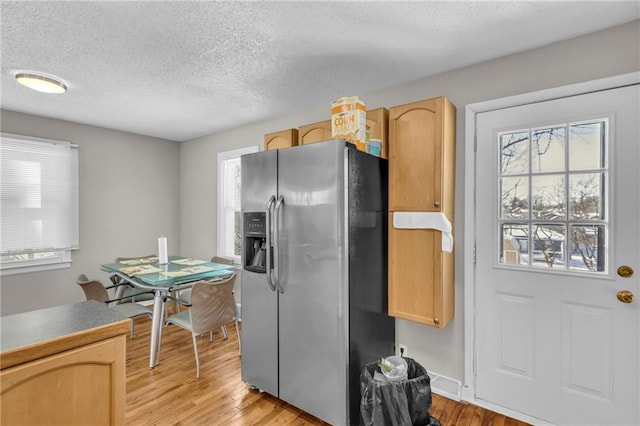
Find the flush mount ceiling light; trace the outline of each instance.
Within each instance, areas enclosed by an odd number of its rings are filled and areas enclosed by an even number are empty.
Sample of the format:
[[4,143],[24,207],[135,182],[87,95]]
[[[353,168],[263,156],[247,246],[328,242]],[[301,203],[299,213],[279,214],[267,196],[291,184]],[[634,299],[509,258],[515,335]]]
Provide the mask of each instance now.
[[20,72],[15,75],[16,80],[21,84],[31,89],[46,93],[65,93],[68,87],[61,81],[54,77],[31,72]]

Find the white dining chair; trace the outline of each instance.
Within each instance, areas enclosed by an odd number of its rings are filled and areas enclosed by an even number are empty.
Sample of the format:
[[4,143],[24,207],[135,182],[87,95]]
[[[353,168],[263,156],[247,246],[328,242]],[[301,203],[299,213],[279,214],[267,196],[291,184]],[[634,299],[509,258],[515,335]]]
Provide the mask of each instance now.
[[172,324],[191,332],[196,362],[196,377],[200,378],[200,365],[198,353],[197,336],[208,333],[210,342],[213,340],[212,330],[221,327],[225,327],[224,338],[228,338],[225,326],[234,321],[235,323],[238,339],[239,352],[241,348],[240,334],[237,311],[233,290],[236,275],[234,274],[222,280],[201,281],[194,283],[191,289],[191,295],[187,310],[169,316],[166,322],[167,325]]

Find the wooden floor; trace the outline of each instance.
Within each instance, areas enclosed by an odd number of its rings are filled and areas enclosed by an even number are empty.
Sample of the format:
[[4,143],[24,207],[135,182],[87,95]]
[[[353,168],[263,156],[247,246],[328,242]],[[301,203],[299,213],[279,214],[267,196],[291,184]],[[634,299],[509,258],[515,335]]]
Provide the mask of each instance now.
[[[136,320],[136,338],[127,342],[127,376],[126,425],[323,425],[327,424],[276,398],[252,389],[240,379],[240,360],[235,327],[229,326],[229,339],[224,341],[220,332],[214,333],[214,342],[209,344],[209,338],[198,338],[200,357],[201,377],[198,381],[195,376],[195,361],[190,333],[174,326],[164,327],[160,365],[151,370],[148,366],[149,358],[150,323],[148,319]],[[441,422],[443,426],[488,425],[522,426],[526,424],[469,404],[456,402],[434,394],[430,414]]]

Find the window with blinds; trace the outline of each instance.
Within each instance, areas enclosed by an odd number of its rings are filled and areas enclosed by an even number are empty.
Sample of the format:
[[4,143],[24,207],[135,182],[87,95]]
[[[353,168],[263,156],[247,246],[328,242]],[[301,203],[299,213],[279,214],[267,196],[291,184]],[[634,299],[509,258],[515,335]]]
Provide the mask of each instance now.
[[218,153],[218,213],[217,226],[218,230],[217,245],[217,255],[234,258],[235,260],[240,261],[241,249],[241,163],[240,159],[241,155],[258,151],[258,146]]
[[0,266],[3,275],[14,273],[57,268],[69,266],[71,260],[70,251],[79,248],[78,211],[78,158],[77,147],[68,142],[52,140],[2,133],[0,140],[0,191],[1,213]]

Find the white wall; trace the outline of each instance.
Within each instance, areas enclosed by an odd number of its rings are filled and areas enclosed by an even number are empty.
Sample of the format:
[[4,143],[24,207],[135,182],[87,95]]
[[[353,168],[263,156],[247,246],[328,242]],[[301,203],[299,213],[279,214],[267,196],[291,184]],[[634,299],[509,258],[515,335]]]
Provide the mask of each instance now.
[[[640,70],[640,20],[631,23],[537,49],[516,54],[372,93],[344,93],[361,96],[369,109],[392,106],[443,95],[448,97],[458,107],[457,118],[456,208],[454,228],[456,236],[456,317],[445,329],[441,330],[404,320],[397,320],[397,339],[408,346],[409,354],[429,370],[459,380],[463,380],[464,360],[463,275],[464,225],[464,108],[466,104],[596,79]],[[181,244],[180,252],[203,258],[216,254],[216,202],[217,152],[254,145],[263,145],[263,134],[328,119],[331,99],[327,99],[325,103],[317,108],[185,142],[180,145],[180,203],[182,207],[180,225]]]
[[6,315],[85,300],[83,293],[74,281],[81,272],[108,283],[108,275],[99,269],[99,264],[111,262],[118,256],[127,257],[157,253],[157,237],[162,234],[168,237],[170,253],[177,252],[179,245],[179,143],[95,127],[3,110],[1,126],[2,132],[69,141],[79,145],[80,205],[80,249],[73,252],[71,268],[50,271],[7,276],[2,277],[0,285],[0,315]]

